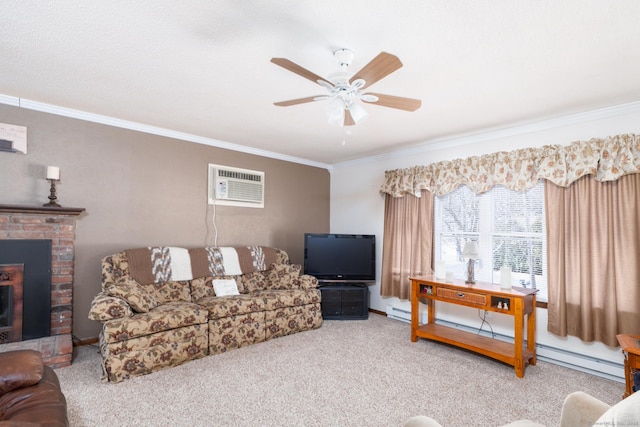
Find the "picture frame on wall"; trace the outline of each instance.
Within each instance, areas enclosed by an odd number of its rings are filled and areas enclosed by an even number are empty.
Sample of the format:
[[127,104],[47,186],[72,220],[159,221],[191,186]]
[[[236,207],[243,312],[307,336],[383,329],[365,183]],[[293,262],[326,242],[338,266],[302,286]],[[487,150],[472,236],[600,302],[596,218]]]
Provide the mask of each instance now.
[[0,152],[10,152],[14,153],[27,154],[27,128],[24,126],[0,123]]

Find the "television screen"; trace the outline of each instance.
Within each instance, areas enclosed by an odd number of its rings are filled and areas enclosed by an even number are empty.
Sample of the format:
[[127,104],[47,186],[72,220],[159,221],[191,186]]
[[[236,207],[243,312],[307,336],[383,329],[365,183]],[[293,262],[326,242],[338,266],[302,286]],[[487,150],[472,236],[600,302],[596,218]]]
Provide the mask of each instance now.
[[322,281],[348,281],[375,282],[375,235],[331,234],[306,233],[304,245],[304,273],[314,276]]

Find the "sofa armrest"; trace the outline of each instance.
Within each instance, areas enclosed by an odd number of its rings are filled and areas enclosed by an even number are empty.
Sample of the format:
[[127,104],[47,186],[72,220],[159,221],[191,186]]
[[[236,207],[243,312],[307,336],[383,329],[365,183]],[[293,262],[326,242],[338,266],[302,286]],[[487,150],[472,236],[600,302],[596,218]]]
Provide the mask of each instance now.
[[611,406],[590,395],[580,391],[577,391],[570,394],[565,398],[562,409],[560,423],[560,427],[592,427],[596,422]]
[[299,276],[300,284],[300,288],[303,289],[313,289],[317,288],[319,284],[318,279],[314,276],[303,274]]
[[133,311],[129,304],[124,299],[108,295],[106,292],[100,292],[92,301],[88,317],[91,320],[102,322],[115,319],[133,316]]
[[43,373],[43,367],[42,354],[34,350],[17,350],[0,353],[0,396],[19,388],[31,386],[38,383],[42,379]]

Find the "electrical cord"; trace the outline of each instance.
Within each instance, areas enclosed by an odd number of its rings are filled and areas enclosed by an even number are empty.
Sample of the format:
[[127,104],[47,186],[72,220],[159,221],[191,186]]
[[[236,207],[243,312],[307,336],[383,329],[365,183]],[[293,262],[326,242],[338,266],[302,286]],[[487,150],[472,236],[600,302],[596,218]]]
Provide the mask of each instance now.
[[478,330],[477,335],[479,335],[485,323],[486,323],[490,330],[491,336],[493,338],[495,338],[495,334],[491,325],[486,319],[487,314],[487,310],[484,310],[484,312],[482,315],[480,314],[481,310],[478,310],[478,315],[482,322]]
[[73,343],[82,346],[88,346],[92,347],[100,349],[99,348],[99,346],[95,344],[84,341],[72,334],[72,339]]

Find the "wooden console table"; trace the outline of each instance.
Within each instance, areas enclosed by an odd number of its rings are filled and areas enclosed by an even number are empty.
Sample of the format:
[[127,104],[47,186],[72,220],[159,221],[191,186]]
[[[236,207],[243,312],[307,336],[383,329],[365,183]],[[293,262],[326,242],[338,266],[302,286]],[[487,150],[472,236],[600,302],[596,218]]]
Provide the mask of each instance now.
[[640,371],[640,335],[634,335],[619,334],[616,337],[621,347],[624,357],[624,363],[625,381],[626,385],[623,399],[634,393],[633,388],[634,378],[634,374]]
[[[454,345],[495,359],[514,366],[518,378],[524,377],[525,363],[536,365],[535,331],[536,327],[535,319],[536,297],[537,290],[515,287],[509,290],[501,289],[500,285],[485,283],[466,284],[463,280],[456,280],[452,283],[436,280],[431,276],[410,277],[412,285],[411,310],[411,341],[416,342],[419,337]],[[449,327],[435,323],[435,301],[450,303],[514,316],[514,344]],[[426,299],[428,310],[428,323],[419,325],[419,298]],[[527,330],[526,348],[524,340],[525,315]]]

